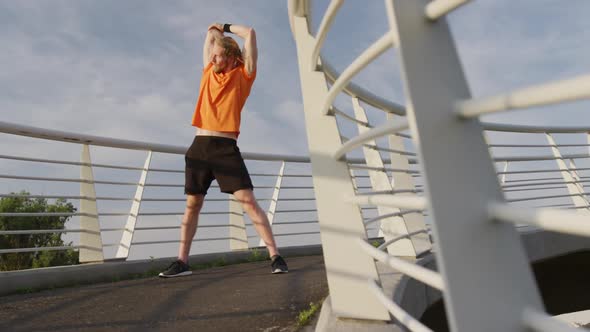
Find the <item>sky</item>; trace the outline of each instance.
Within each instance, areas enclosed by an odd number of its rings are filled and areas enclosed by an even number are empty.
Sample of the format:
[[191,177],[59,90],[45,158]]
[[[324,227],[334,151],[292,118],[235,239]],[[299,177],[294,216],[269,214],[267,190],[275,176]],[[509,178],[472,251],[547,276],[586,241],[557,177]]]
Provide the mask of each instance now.
[[[198,92],[202,61],[201,51],[207,26],[213,22],[233,22],[254,27],[257,33],[260,53],[258,78],[244,110],[240,144],[243,151],[307,154],[296,52],[287,17],[287,1],[252,0],[248,1],[104,1],[42,0],[21,2],[2,0],[0,4],[0,35],[3,41],[3,51],[0,55],[0,106],[3,121],[74,132],[177,145],[189,145],[193,132],[190,122]],[[471,2],[451,14],[449,18],[473,96],[492,95],[536,83],[566,78],[590,72],[590,23],[585,17],[590,5],[587,0],[532,0],[524,1],[489,0]],[[383,33],[388,25],[382,1],[347,1],[342,7],[328,36],[323,54],[340,72]],[[400,103],[404,102],[395,50],[390,50],[353,80],[376,94]],[[540,111],[532,110],[488,118],[492,120],[539,124],[590,124],[590,114],[585,109],[588,103],[578,102]],[[312,1],[314,29],[319,25],[320,17],[329,1]]]
[[[188,147],[195,132],[190,123],[197,97],[202,65],[202,48],[207,27],[213,22],[242,24],[253,27],[257,34],[259,54],[257,78],[243,112],[239,145],[243,152],[306,155],[308,150],[303,113],[296,50],[287,15],[287,1],[267,0],[177,0],[173,1],[135,0],[117,1],[61,0],[10,1],[0,0],[0,38],[3,43],[0,55],[0,107],[1,121],[71,132]],[[448,19],[473,97],[489,96],[532,85],[590,73],[590,2],[586,0],[483,0],[471,2],[450,14]],[[345,1],[326,40],[322,55],[341,72],[388,29],[383,1]],[[589,101],[579,101],[565,104],[486,116],[483,121],[537,125],[563,125],[590,126]],[[354,82],[379,96],[403,104],[405,100],[396,49],[386,52],[354,78]],[[50,148],[36,141],[1,134],[0,154],[78,160],[79,149],[66,148],[66,143],[55,144]],[[96,159],[105,162],[130,162],[138,166],[143,165],[145,154],[125,152],[106,152],[95,148]],[[330,1],[312,1],[312,28],[315,32]],[[18,173],[20,166],[2,160],[2,173]],[[340,96],[336,102],[338,107],[352,114],[349,98]],[[342,124],[344,135],[351,136],[355,128]],[[370,113],[370,120],[382,121],[383,116]],[[49,183],[40,189],[48,193],[53,187]],[[176,166],[181,165],[181,159],[171,157]],[[578,136],[573,141],[582,143],[585,138]],[[45,172],[55,169],[47,165]]]

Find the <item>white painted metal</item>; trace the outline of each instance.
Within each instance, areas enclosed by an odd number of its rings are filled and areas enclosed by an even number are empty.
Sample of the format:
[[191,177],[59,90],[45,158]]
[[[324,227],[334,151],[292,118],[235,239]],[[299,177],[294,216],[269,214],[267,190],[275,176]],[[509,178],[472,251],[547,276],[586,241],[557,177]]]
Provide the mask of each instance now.
[[362,239],[358,239],[357,242],[360,247],[365,252],[373,258],[383,263],[387,264],[394,269],[439,290],[444,290],[445,288],[443,280],[440,274],[421,266],[406,261],[388,254],[385,252],[374,247]]
[[586,236],[590,237],[590,219],[587,215],[556,209],[548,209],[517,208],[507,204],[497,203],[490,203],[488,209],[488,214],[490,218],[499,221],[515,224],[524,224],[539,227],[551,231],[568,234]]
[[[488,331],[517,331],[520,324],[520,310],[527,305],[539,310],[543,306],[516,230],[512,225],[490,223],[487,214],[487,201],[503,201],[503,194],[478,121],[461,121],[455,114],[454,101],[470,99],[470,94],[446,19],[442,17],[434,24],[424,18],[424,9],[428,0],[386,0],[387,12],[392,31],[398,31],[398,47],[406,96],[408,101],[407,114],[412,136],[417,147],[424,182],[429,200],[429,214],[433,220],[432,228],[437,245],[436,259],[447,290],[444,298],[450,329],[457,332]],[[511,275],[510,279],[505,278],[507,272]],[[480,284],[485,279],[485,288]]]
[[312,53],[312,58],[310,62],[312,66],[311,70],[314,71],[316,70],[318,63],[320,52],[326,37],[329,29],[332,24],[334,19],[337,12],[345,0],[332,0],[329,5],[324,15],[317,32],[316,37],[316,41]]
[[[388,215],[397,214],[399,215],[381,219],[378,236],[383,238],[387,241],[409,233],[408,226],[399,208],[384,206],[377,206],[379,215]],[[393,255],[402,256],[409,256],[416,257],[417,251],[414,247],[411,238],[406,236],[403,240],[398,241],[387,247],[388,252]],[[368,171],[373,191],[392,191],[393,189],[386,171]],[[363,150],[367,166],[378,168],[384,168],[384,166],[380,153],[373,149],[368,148],[364,145]],[[357,98],[353,97],[352,100],[353,108],[356,118],[361,121],[369,122],[365,111],[361,106]],[[358,125],[359,136],[370,131],[366,126]],[[364,142],[376,146],[376,141],[372,140],[368,140]]]
[[506,183],[507,173],[509,162],[507,161],[505,161],[504,164],[503,172],[501,174],[501,184],[505,184]]
[[[383,111],[405,116],[406,111],[404,106],[381,97],[377,96],[352,82],[350,82],[341,90],[352,97],[358,96],[363,101],[372,106]],[[321,66],[329,83],[334,83],[337,78],[341,77],[341,74],[332,67],[327,59],[322,59],[322,64]]]
[[432,20],[435,20],[442,16],[447,14],[458,7],[464,4],[470,0],[432,0],[425,8],[425,16]]
[[588,127],[562,126],[541,126],[519,125],[481,122],[481,124],[484,129],[489,131],[510,132],[533,133],[588,133],[589,129]]
[[[575,163],[574,159],[570,159],[569,162],[569,169],[572,176],[575,181],[577,181],[576,185],[581,195],[588,201],[587,195],[583,184],[582,179],[578,173],[578,169]],[[590,208],[590,205],[587,205],[588,208]]]
[[117,258],[128,258],[135,230],[135,228],[140,209],[149,168],[153,152],[149,151],[146,159],[144,165],[139,181],[126,224],[122,234],[118,249],[116,255]]
[[[274,218],[275,216],[276,208],[279,198],[285,166],[285,162],[282,162],[276,181],[268,211],[267,212],[267,217],[271,226],[273,225]],[[264,240],[260,239],[259,242],[259,246],[261,247],[265,246]]]
[[[354,189],[347,164],[331,158],[332,154],[341,145],[335,117],[322,115],[317,108],[326,98],[328,93],[325,75],[320,72],[311,71],[311,54],[315,41],[308,28],[307,16],[296,16],[292,11],[290,15],[299,61],[299,69],[309,149],[323,251],[329,289],[333,312],[340,317],[346,317],[379,320],[389,320],[389,313],[367,290],[366,279],[379,279],[374,261],[349,243],[353,239],[367,237],[360,209],[355,206],[334,198],[335,192],[349,197],[354,195]],[[290,9],[297,7],[294,3],[307,2],[290,0]]]
[[466,99],[456,102],[455,106],[457,114],[463,118],[473,118],[484,114],[514,109],[518,109],[552,104],[588,98],[590,97],[590,75],[585,75],[570,79],[548,83],[536,86],[525,88],[501,95],[478,99],[468,100]]
[[94,184],[94,178],[91,163],[90,151],[88,144],[82,145],[81,160],[85,165],[81,167],[80,180],[81,178],[80,191],[80,196],[88,197],[88,199],[80,199],[80,206],[79,211],[85,215],[80,216],[80,229],[85,230],[80,235],[79,261],[82,263],[91,262],[100,262],[104,261],[103,249],[96,200],[96,194]]
[[364,131],[363,133],[354,138],[349,140],[340,147],[336,151],[333,155],[335,159],[340,159],[348,152],[357,147],[361,146],[365,143],[377,138],[381,137],[387,134],[391,134],[399,132],[408,129],[408,125],[407,121],[401,121],[397,123],[388,123],[372,129]]
[[372,61],[390,48],[395,44],[394,33],[389,32],[384,35],[366,50],[346,68],[333,84],[328,93],[323,104],[322,113],[328,115],[333,102],[338,94],[342,91],[349,81]]
[[575,328],[570,326],[563,322],[537,310],[532,309],[528,308],[524,308],[522,315],[522,322],[525,328],[538,332],[577,332],[582,331],[578,328]]
[[[584,195],[583,197],[584,192],[581,188],[580,180],[574,177],[570,171],[558,148],[556,147],[556,143],[554,139],[551,135],[547,133],[545,135],[550,145],[552,145],[551,149],[553,154],[556,158],[555,160],[557,164],[567,188],[573,202],[575,206],[579,208],[586,207],[590,206],[588,199]],[[584,210],[578,210],[578,212],[583,213]],[[586,214],[590,211],[585,210]]]
[[244,212],[242,207],[242,203],[237,200],[233,195],[229,195],[229,228],[230,248],[232,251],[239,250],[247,250],[249,247],[248,240],[244,218]]
[[399,236],[395,238],[390,239],[386,241],[377,247],[377,249],[382,250],[386,248],[393,243],[405,238],[420,234],[424,234],[428,235],[428,230],[424,229],[420,230],[409,233],[408,234]]
[[[412,241],[417,252],[419,253],[431,250],[432,246],[429,235],[424,233],[417,233],[416,232],[426,228],[423,212],[419,211],[407,211],[406,209],[404,216],[409,232],[417,234],[412,237]],[[391,166],[403,169],[410,169],[410,159],[402,153],[406,151],[403,137],[392,135],[388,135],[388,142],[391,149],[401,153],[390,153]],[[422,191],[416,189],[414,178],[411,173],[392,172],[392,188],[396,191],[412,191],[415,193]],[[387,120],[394,123],[403,121],[407,121],[407,119],[394,114],[387,114]]]
[[343,196],[338,198],[343,200],[346,202],[358,205],[373,205],[380,206],[378,205],[394,207],[403,209],[420,210],[425,210],[427,206],[427,201],[424,197],[420,197],[413,195],[374,195],[366,196],[356,195],[358,196],[349,197]]
[[385,295],[381,289],[374,280],[369,280],[369,288],[371,291],[381,302],[388,310],[392,314],[395,319],[405,326],[411,331],[416,332],[432,332],[432,331],[417,320],[404,310],[397,304]]

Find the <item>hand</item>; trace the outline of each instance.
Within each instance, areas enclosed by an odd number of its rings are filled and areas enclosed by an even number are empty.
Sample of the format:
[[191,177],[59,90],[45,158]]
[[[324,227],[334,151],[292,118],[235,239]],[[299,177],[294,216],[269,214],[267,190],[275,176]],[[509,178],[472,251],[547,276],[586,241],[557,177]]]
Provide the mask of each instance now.
[[223,33],[223,25],[219,23],[213,23],[208,27],[208,31],[212,29],[218,30],[222,35]]

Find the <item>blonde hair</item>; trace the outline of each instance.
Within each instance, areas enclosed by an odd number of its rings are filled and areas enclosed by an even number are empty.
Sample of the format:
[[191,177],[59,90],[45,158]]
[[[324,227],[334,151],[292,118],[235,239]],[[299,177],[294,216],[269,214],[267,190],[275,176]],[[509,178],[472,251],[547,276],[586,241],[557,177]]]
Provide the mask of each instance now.
[[229,57],[233,57],[239,61],[239,62],[243,62],[243,59],[241,50],[238,44],[233,38],[228,36],[223,36],[225,37],[220,37],[215,39],[216,44],[223,48],[225,50],[224,54]]

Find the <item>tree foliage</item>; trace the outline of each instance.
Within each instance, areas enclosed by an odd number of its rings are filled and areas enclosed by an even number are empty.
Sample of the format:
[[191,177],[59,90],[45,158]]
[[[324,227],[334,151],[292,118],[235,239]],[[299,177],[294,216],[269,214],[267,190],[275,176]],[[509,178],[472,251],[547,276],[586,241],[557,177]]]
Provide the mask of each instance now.
[[[0,271],[16,270],[52,266],[78,264],[78,252],[71,249],[66,250],[41,251],[18,253],[0,254]],[[42,212],[63,213],[72,213],[77,210],[72,204],[64,199],[57,199],[53,204],[42,198],[30,198],[28,192],[24,191],[17,194],[11,193],[15,196],[0,198],[0,213],[38,213]],[[21,216],[0,216],[0,231],[23,230],[43,230],[62,229],[71,216],[35,216],[31,217]],[[61,237],[63,233],[47,233],[45,234],[18,234],[0,235],[0,249],[51,247],[58,247],[72,244],[65,244]]]

